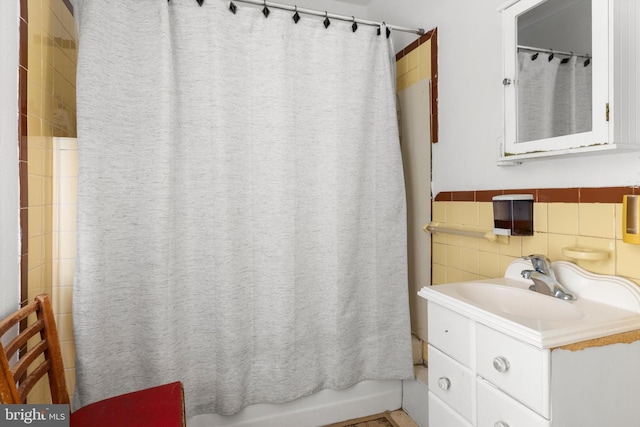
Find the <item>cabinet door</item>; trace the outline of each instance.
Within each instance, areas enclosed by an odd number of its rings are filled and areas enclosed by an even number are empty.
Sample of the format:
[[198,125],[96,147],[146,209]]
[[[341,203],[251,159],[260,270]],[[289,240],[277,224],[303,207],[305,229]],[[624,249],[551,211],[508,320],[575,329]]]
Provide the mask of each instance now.
[[550,427],[550,421],[542,417],[496,388],[484,379],[478,377],[477,382],[477,427]]
[[473,427],[470,423],[465,420],[457,413],[431,392],[429,392],[429,426],[438,427]]
[[549,417],[549,406],[550,366],[549,351],[537,348],[510,337],[485,326],[479,324],[476,329],[477,373],[516,399],[545,417]]

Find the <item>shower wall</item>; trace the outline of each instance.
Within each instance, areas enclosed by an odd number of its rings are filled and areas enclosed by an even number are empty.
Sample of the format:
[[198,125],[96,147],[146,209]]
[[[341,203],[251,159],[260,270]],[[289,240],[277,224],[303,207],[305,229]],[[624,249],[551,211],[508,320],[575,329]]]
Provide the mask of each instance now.
[[[54,159],[62,160],[54,141],[59,138],[76,138],[75,115],[75,72],[77,53],[77,39],[71,5],[68,0],[24,0],[20,2],[21,11],[20,34],[20,150],[22,253],[22,299],[31,299],[42,292],[52,294],[60,335],[69,388],[73,390],[73,363],[74,355],[71,329],[70,294],[60,287],[61,272],[74,271],[67,258],[65,262],[59,263],[60,256],[68,257],[70,249],[65,246],[69,241],[68,236],[60,233],[69,227],[69,221],[75,221],[75,214],[68,216],[68,207],[60,211],[61,203],[66,201],[55,188],[59,183],[56,171],[66,176],[74,173],[72,164],[67,161],[58,162],[54,168]],[[48,398],[48,387],[40,386],[33,390],[29,398],[36,402]],[[65,172],[59,168],[71,168]]]

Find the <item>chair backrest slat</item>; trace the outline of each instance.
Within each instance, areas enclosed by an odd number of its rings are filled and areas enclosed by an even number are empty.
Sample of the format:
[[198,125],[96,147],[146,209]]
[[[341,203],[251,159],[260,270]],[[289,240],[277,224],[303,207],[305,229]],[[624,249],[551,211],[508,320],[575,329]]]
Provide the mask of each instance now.
[[50,371],[51,367],[51,363],[49,360],[45,360],[20,382],[18,389],[18,393],[24,401],[33,387],[37,384],[40,379]]
[[[0,341],[0,388],[0,403],[7,404],[16,404],[25,403],[27,395],[42,377],[47,375],[53,404],[69,404],[69,398],[65,380],[61,351],[51,303],[48,294],[37,296],[34,301],[0,321],[0,338],[15,326],[35,312],[37,316],[37,320],[25,328],[4,347]],[[18,360],[12,367],[8,361],[18,352]],[[26,344],[27,350],[19,352]],[[40,341],[27,343],[36,338]],[[36,403],[48,403],[46,402],[32,402]]]
[[44,321],[38,320],[30,325],[17,336],[6,345],[5,349],[8,359],[11,359],[16,352],[25,346],[29,340],[38,333],[40,333],[44,327]]
[[43,355],[45,350],[47,347],[47,341],[39,341],[34,345],[25,353],[21,355],[18,361],[12,369],[12,371],[14,378],[19,379],[26,373],[28,368],[34,363],[39,356]]

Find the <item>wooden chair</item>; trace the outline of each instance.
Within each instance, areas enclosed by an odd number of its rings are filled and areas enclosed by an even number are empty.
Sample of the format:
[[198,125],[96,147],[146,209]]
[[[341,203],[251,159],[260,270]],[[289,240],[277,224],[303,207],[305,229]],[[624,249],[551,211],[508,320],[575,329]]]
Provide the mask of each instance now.
[[[48,295],[44,294],[37,297],[29,304],[0,321],[0,400],[1,404],[24,404],[29,391],[47,374],[53,404],[70,404],[59,341],[50,299]],[[181,382],[175,382],[106,399],[83,407],[70,414],[70,427],[132,426],[167,427],[180,426],[185,427],[184,393]],[[33,313],[37,316],[36,321],[22,330],[18,335],[3,345],[5,334]],[[17,361],[11,366],[9,361],[15,358],[18,353]]]

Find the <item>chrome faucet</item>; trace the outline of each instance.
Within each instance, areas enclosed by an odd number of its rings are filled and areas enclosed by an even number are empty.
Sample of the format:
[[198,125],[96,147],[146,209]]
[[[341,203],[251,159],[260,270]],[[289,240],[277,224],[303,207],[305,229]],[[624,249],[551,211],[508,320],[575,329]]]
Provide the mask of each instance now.
[[577,298],[570,293],[558,282],[552,269],[550,260],[545,255],[532,254],[534,255],[524,256],[523,259],[531,261],[534,270],[523,270],[521,274],[523,278],[532,280],[534,283],[528,289],[565,300],[574,300]]

